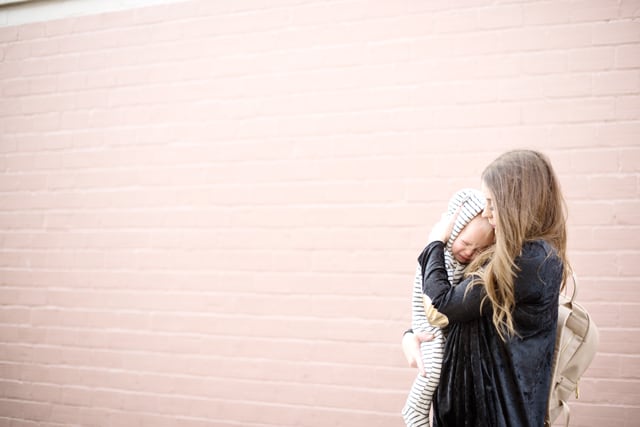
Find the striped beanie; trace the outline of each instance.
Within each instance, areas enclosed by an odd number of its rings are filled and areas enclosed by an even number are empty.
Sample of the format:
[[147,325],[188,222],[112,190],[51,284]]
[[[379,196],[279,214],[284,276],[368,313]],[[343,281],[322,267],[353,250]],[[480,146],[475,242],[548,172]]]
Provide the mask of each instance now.
[[456,192],[450,200],[448,206],[447,215],[454,215],[460,209],[459,213],[454,224],[451,234],[446,244],[445,257],[445,264],[449,278],[450,283],[454,285],[458,284],[462,278],[464,269],[466,265],[459,262],[452,256],[452,246],[454,241],[465,226],[485,208],[486,201],[483,195],[479,190],[467,188]]

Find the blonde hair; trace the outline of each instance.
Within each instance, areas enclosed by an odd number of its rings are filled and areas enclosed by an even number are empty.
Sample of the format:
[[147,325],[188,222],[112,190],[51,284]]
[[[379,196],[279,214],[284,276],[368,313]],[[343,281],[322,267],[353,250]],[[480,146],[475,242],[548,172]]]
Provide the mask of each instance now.
[[566,253],[566,227],[567,209],[556,175],[547,157],[540,152],[529,150],[515,150],[502,154],[488,166],[482,174],[482,180],[485,186],[493,195],[492,203],[497,211],[496,236],[495,245],[483,253],[472,262],[467,271],[478,272],[473,284],[483,284],[493,309],[493,321],[502,339],[516,334],[512,314],[515,305],[515,278],[519,272],[514,260],[520,255],[524,243],[529,241],[545,240],[554,247],[564,266],[562,282],[562,288],[570,271]]

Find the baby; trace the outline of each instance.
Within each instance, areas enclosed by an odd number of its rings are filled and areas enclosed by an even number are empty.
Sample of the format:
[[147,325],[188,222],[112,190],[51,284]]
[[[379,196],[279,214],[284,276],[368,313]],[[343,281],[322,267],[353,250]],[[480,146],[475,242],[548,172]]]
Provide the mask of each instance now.
[[[430,410],[433,394],[439,382],[445,337],[441,328],[446,323],[441,323],[437,313],[428,322],[425,310],[430,306],[430,301],[422,291],[422,273],[420,265],[418,265],[414,282],[412,301],[412,328],[414,332],[428,332],[434,336],[434,340],[421,343],[421,352],[426,376],[417,375],[402,412],[406,427],[428,427],[430,423]],[[449,240],[445,248],[445,263],[450,283],[455,286],[463,279],[465,266],[474,259],[476,255],[491,245],[494,240],[494,229],[481,214],[485,206],[485,200],[480,190],[470,189],[463,189],[454,194],[449,203],[447,215],[457,215]]]

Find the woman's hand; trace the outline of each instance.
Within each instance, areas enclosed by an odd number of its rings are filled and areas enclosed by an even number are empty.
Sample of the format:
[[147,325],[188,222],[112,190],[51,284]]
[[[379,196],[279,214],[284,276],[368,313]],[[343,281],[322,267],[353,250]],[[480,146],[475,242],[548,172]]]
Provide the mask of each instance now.
[[402,348],[408,363],[412,367],[417,368],[421,376],[426,376],[420,347],[422,342],[427,342],[433,340],[434,336],[430,334],[420,332],[416,333],[408,332],[403,335],[402,342]]

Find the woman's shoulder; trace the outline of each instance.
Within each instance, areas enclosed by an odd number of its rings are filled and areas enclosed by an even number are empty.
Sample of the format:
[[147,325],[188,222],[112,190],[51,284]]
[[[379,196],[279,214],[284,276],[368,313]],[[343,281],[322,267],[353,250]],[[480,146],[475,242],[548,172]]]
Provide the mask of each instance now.
[[536,258],[540,257],[544,259],[550,256],[557,256],[557,252],[553,245],[546,241],[541,239],[539,240],[534,240],[525,242],[522,249],[521,256],[523,258]]
[[521,254],[516,261],[520,268],[527,266],[527,265],[533,267],[544,265],[555,268],[561,267],[562,262],[554,246],[545,240],[535,240],[526,242],[523,246]]
[[563,267],[563,263],[554,246],[545,240],[535,240],[524,243],[521,255],[516,259],[516,263],[522,272],[531,272],[536,271],[538,275],[542,270],[549,272],[561,272]]
[[[522,254],[516,262],[519,271],[518,276],[520,284],[526,284],[525,288],[519,288],[521,293],[519,298],[535,297],[536,300],[542,298],[547,301],[556,301],[562,279],[563,263],[554,246],[544,240],[528,241],[523,247]],[[551,283],[555,286],[546,286]]]

